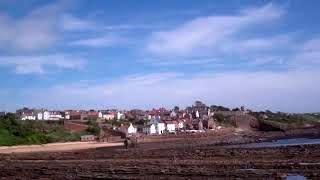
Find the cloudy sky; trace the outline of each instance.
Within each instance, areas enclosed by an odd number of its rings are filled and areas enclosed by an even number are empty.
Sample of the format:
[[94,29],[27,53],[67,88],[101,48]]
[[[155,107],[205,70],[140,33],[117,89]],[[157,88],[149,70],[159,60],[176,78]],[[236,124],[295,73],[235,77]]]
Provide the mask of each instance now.
[[140,108],[184,106],[192,104],[196,100],[200,100],[209,105],[214,104],[235,107],[243,105],[255,110],[269,110],[292,112],[311,112],[320,111],[320,26],[318,22],[320,1],[316,0],[303,1],[297,0],[273,1],[242,1],[238,0],[222,1],[203,0],[199,1],[172,0],[168,1],[93,1],[85,0],[55,1],[33,0],[24,1],[16,0],[0,0],[0,110],[12,111],[23,106],[54,109],[125,108]]

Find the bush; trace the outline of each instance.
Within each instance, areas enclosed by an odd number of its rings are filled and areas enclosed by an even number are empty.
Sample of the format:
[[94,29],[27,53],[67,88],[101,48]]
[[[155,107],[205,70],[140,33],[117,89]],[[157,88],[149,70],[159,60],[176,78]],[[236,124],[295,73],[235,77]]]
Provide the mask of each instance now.
[[26,139],[27,140],[26,144],[44,144],[49,142],[49,138],[45,135],[41,133],[34,133],[34,134],[27,136]]
[[87,132],[91,133],[92,134],[97,136],[100,135],[100,128],[97,122],[93,120],[91,120],[88,122],[88,126],[89,126],[87,130]]
[[13,137],[12,135],[9,131],[4,129],[0,129],[0,145],[5,146],[15,145],[15,141],[16,142],[14,135]]
[[236,127],[235,121],[233,120],[232,120],[231,116],[225,116],[221,114],[217,113],[219,114],[215,114],[215,118],[216,118],[218,123],[223,126],[228,127]]
[[79,133],[73,133],[65,130],[61,124],[50,124],[46,122],[40,121],[20,121],[15,119],[14,115],[9,114],[0,118],[0,146],[8,146],[24,144],[43,144],[53,142],[79,141],[81,134]]

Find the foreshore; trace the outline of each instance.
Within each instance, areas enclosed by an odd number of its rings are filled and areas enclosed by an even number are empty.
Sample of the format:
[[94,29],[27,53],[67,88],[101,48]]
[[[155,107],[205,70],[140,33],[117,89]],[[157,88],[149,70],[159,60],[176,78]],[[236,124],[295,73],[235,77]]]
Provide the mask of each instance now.
[[56,152],[71,151],[75,151],[79,150],[97,148],[102,147],[119,146],[123,144],[124,143],[109,143],[89,142],[66,142],[64,143],[52,143],[40,145],[29,145],[9,146],[1,146],[0,149],[0,154],[21,153],[43,152]]
[[[270,132],[248,131],[240,131],[237,129],[232,128],[228,128],[218,131],[214,131],[206,133],[184,134],[161,136],[148,136],[142,137],[138,139],[139,143],[176,142],[178,143],[183,142],[192,142],[192,144],[197,144],[195,140],[200,138],[199,145],[205,143],[213,145],[226,145],[243,144],[257,142],[273,141],[274,140],[290,138],[301,138],[305,137],[312,138],[320,138],[320,128],[316,128],[300,129],[294,130],[287,132]],[[104,147],[123,146],[122,142],[105,143],[97,142],[69,142],[53,143],[38,145],[29,145],[7,146],[0,146],[0,154],[19,153],[46,152],[73,151],[97,148]]]
[[[301,176],[310,179],[320,179],[320,145],[302,145],[278,147],[256,148],[227,148],[226,146],[233,144],[239,144],[264,140],[268,140],[278,137],[289,137],[284,133],[269,133],[245,132],[234,130],[229,130],[224,132],[205,134],[195,134],[146,138],[138,143],[137,147],[126,149],[120,144],[96,143],[73,143],[66,145],[71,147],[78,145],[83,147],[83,149],[69,148],[69,151],[48,151],[25,153],[14,153],[0,154],[0,176],[9,179],[19,178],[38,179],[44,178],[69,179],[158,179],[262,179],[284,179],[289,176],[294,175]],[[50,144],[46,147],[60,147],[60,144]]]

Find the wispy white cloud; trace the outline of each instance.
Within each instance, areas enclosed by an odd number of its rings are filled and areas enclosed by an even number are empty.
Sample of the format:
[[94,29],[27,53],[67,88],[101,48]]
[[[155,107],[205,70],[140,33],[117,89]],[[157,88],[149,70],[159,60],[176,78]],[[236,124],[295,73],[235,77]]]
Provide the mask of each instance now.
[[106,25],[99,20],[87,18],[88,17],[79,17],[66,11],[67,7],[65,3],[59,2],[37,7],[21,17],[12,17],[7,14],[0,13],[0,48],[6,52],[16,52],[14,53],[41,51],[54,47],[57,45],[63,46],[65,44],[69,44],[81,46],[92,46],[90,47],[110,46],[124,41],[123,38],[109,35],[103,35],[99,37],[89,38],[83,38],[83,34],[79,36],[77,33],[86,33],[89,37],[94,33],[106,34],[107,30],[130,29],[136,27],[131,25]]
[[283,65],[285,62],[284,58],[280,56],[267,56],[265,57],[259,57],[253,60],[248,64],[254,66],[269,65]]
[[[144,51],[150,58],[140,61],[146,64],[157,66],[194,65],[198,65],[202,67],[219,67],[237,69],[237,67],[242,68],[268,68],[285,69],[302,66],[308,60],[311,64],[311,59],[316,60],[319,53],[315,49],[317,42],[313,41],[305,42],[302,40],[298,40],[298,34],[295,32],[265,34],[251,32],[249,31],[261,26],[271,28],[275,23],[273,22],[283,19],[287,11],[283,8],[275,4],[269,3],[264,6],[244,9],[233,15],[222,15],[205,16],[192,19],[181,25],[173,28],[169,31],[159,31],[153,32],[146,45]],[[306,46],[312,46],[313,50],[306,50]]]
[[164,27],[164,25],[154,24],[116,24],[114,25],[105,25],[100,28],[103,30],[115,31],[124,30],[142,30],[140,29],[146,30],[159,29]]
[[103,19],[99,19],[99,17],[94,17],[94,18],[89,16],[87,17],[80,17],[69,13],[69,14],[66,13],[61,16],[60,23],[62,30],[68,31],[72,31],[76,32],[80,31],[99,32],[109,32],[124,31],[145,30],[152,30],[162,28],[166,26],[164,24],[154,23],[143,24],[141,23],[116,23],[112,24],[104,22]]
[[0,14],[0,48],[10,51],[33,51],[47,48],[51,46],[56,43],[59,38],[57,27],[57,14],[62,11],[63,5],[59,3],[51,4],[34,9],[25,16],[17,19],[9,16],[5,14]]
[[0,66],[3,66],[14,67],[17,74],[40,74],[47,73],[49,67],[64,69],[82,69],[85,64],[86,64],[86,60],[82,58],[70,55],[60,54],[52,54],[54,55],[32,56],[4,56],[0,57]]
[[267,37],[248,38],[244,39],[235,38],[235,37],[223,41],[219,47],[217,47],[218,51],[220,50],[221,53],[225,54],[232,53],[240,55],[248,55],[258,53],[258,54],[265,53],[273,53],[281,50],[290,51],[295,49],[296,47],[294,44],[294,35],[290,33],[286,33],[288,34],[284,34]]
[[80,31],[97,30],[98,28],[98,24],[94,21],[84,18],[80,18],[70,14],[64,14],[61,19],[61,25],[63,30],[70,31]]
[[296,68],[318,68],[319,70],[320,64],[320,38],[316,38],[309,40],[301,45],[299,49],[297,50],[292,59],[291,65]]
[[143,59],[138,61],[141,63],[143,63],[156,66],[173,66],[190,65],[210,65],[215,64],[217,63],[217,59],[213,58],[151,58],[149,59]]
[[170,72],[172,73],[155,73],[144,75],[140,75],[142,74],[133,75],[126,77],[124,80],[129,82],[133,84],[142,85],[152,85],[158,83],[166,83],[167,80],[172,78],[174,79],[183,75],[184,74],[178,73],[174,73]]
[[72,42],[69,43],[69,45],[74,46],[84,46],[96,48],[105,47],[113,46],[118,45],[122,43],[124,43],[127,41],[123,38],[115,35],[108,35],[104,36],[85,39],[76,40]]
[[[272,4],[268,4],[259,8],[252,8],[241,11],[238,15],[222,16],[216,16],[200,17],[192,20],[182,25],[177,27],[170,31],[162,31],[153,33],[146,47],[148,51],[156,55],[167,56],[165,55],[184,56],[196,55],[194,53],[202,54],[214,50],[214,48],[221,45],[225,41],[230,41],[233,35],[250,26],[257,24],[262,24],[279,18],[284,14],[284,10]],[[266,45],[267,42],[263,42],[260,40],[250,41],[246,42],[248,46]]]

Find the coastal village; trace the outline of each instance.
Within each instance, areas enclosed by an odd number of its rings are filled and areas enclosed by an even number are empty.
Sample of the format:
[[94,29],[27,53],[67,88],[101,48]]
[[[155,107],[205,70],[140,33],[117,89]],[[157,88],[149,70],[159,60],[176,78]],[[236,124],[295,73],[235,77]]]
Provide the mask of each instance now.
[[[288,113],[265,111],[255,112],[244,107],[231,109],[221,106],[213,105],[209,106],[200,101],[196,101],[193,105],[182,109],[176,106],[171,109],[160,108],[148,110],[118,110],[114,109],[102,110],[74,110],[56,111],[41,109],[22,108],[13,113],[1,113],[2,135],[2,142],[9,138],[18,143],[23,142],[23,146],[6,146],[0,147],[0,176],[10,178],[18,176],[23,180],[26,176],[30,179],[52,179],[53,176],[60,179],[154,179],[159,177],[165,179],[178,179],[183,176],[189,179],[229,179],[249,179],[284,179],[288,177],[305,177],[312,179],[319,179],[319,139],[299,141],[292,138],[293,142],[285,138],[300,137],[320,137],[319,113],[292,114]],[[69,142],[71,134],[82,134],[73,140],[83,142]],[[40,140],[47,137],[50,141],[42,144]],[[5,128],[10,129],[11,135],[5,134]],[[284,146],[284,142],[288,144]]]
[[[243,106],[231,109],[223,106],[207,105],[200,101],[196,101],[192,105],[182,109],[176,106],[171,109],[159,108],[148,110],[133,109],[129,110],[106,109],[102,110],[70,110],[56,111],[45,109],[22,108],[13,113],[0,113],[1,134],[0,139],[4,146],[0,146],[0,176],[9,178],[19,176],[22,180],[26,177],[33,179],[52,179],[53,175],[57,179],[154,179],[159,177],[165,179],[178,179],[183,176],[189,179],[234,179],[234,177],[258,179],[283,179],[291,176],[319,179],[319,153],[320,117],[319,113],[291,113],[264,111],[253,111]],[[311,137],[316,139],[298,139],[302,137]]]
[[102,131],[97,135],[87,135],[82,137],[81,140],[84,141],[97,140],[104,141],[112,136],[130,137],[131,136],[143,136],[148,135],[152,136],[159,135],[164,135],[182,133],[205,133],[203,132],[218,130],[223,128],[219,123],[219,118],[226,117],[233,119],[232,123],[243,128],[248,128],[250,121],[255,118],[249,114],[250,110],[245,109],[243,106],[239,108],[231,109],[221,106],[208,106],[200,101],[196,101],[193,105],[182,109],[176,106],[172,109],[161,108],[149,110],[141,110],[137,109],[129,110],[118,110],[114,109],[102,110],[73,110],[55,111],[44,109],[34,109],[24,108],[16,110],[16,115],[20,120],[39,121],[44,121],[52,123],[63,123],[65,128],[71,131],[83,131],[87,129],[87,125],[90,120],[98,123],[99,127]]

